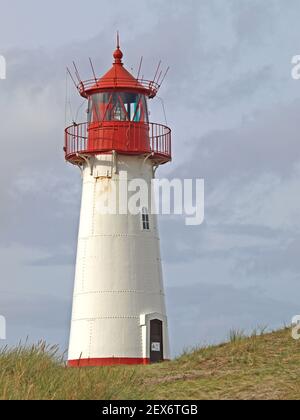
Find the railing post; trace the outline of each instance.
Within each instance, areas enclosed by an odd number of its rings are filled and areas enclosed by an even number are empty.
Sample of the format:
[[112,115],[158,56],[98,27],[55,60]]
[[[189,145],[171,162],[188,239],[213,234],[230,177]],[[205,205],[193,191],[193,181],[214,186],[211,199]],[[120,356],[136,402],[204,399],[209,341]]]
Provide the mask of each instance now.
[[64,138],[65,144],[65,153],[66,155],[68,151],[67,142],[67,130],[65,130],[65,140]]

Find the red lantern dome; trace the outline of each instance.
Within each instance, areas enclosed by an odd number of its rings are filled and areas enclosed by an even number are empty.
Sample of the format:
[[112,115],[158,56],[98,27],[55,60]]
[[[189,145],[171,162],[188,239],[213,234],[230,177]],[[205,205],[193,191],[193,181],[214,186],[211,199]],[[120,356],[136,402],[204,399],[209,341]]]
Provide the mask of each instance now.
[[65,130],[65,146],[66,160],[76,164],[80,163],[86,155],[116,152],[121,154],[150,155],[158,164],[165,163],[171,160],[171,130],[167,127],[160,124],[150,123],[148,119],[148,99],[155,97],[160,87],[157,82],[136,78],[125,69],[122,61],[123,55],[118,43],[117,48],[113,54],[114,62],[112,67],[103,77],[85,81],[81,81],[77,87],[80,95],[88,100],[88,122],[81,124],[74,124]]

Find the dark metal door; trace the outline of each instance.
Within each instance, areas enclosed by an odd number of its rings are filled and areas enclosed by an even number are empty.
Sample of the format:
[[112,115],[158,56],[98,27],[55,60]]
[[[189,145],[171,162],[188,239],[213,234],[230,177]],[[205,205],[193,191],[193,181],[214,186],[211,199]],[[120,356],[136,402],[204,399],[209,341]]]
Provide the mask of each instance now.
[[162,321],[155,319],[157,320],[154,320],[150,321],[150,361],[151,363],[155,363],[163,361],[163,325]]

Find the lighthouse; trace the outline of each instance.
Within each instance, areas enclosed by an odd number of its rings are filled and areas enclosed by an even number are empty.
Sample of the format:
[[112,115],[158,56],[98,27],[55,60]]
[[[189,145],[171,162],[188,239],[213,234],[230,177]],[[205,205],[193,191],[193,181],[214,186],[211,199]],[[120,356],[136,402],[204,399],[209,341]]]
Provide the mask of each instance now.
[[[133,180],[142,179],[152,192],[151,185],[158,167],[171,161],[171,129],[163,125],[149,122],[148,102],[156,96],[161,84],[158,72],[152,81],[133,76],[123,65],[123,55],[118,40],[111,69],[101,78],[97,78],[92,65],[94,79],[82,81],[79,76],[76,86],[81,96],[87,100],[87,121],[65,128],[65,144],[64,149],[66,161],[79,167],[82,175],[82,196],[80,216],[68,360],[68,365],[72,367],[154,363],[170,359],[168,330],[157,217],[149,207],[143,206],[136,213],[126,212],[128,196],[116,193]],[[118,196],[117,211],[112,210]],[[106,212],[100,210],[105,207],[111,210]]]

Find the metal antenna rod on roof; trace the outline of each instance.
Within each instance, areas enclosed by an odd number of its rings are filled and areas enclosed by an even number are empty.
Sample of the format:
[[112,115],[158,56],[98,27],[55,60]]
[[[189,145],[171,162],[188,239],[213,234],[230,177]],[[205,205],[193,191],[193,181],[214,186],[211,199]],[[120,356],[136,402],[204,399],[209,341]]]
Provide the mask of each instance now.
[[81,83],[81,79],[77,68],[75,63],[73,60],[73,65],[75,70],[75,74],[78,80],[79,84]]
[[160,84],[160,88],[161,87],[170,69],[170,67],[168,67],[166,71]]
[[75,81],[71,72],[67,66],[66,70],[67,68],[67,72],[69,75],[74,84],[74,85],[76,88],[77,90],[77,85]]
[[89,56],[89,60],[93,74],[95,82],[97,83],[97,79],[94,68],[92,61],[92,60]]
[[121,48],[120,47],[120,40],[119,31],[117,31],[117,49]]
[[141,58],[138,71],[137,79],[139,79],[140,74],[142,66],[143,60],[143,56],[141,56]]
[[155,75],[153,79],[153,82],[155,82],[156,78],[160,68],[162,62],[161,61],[160,59]]
[[161,70],[158,78],[156,83],[159,85],[159,82],[162,75],[162,70]]

